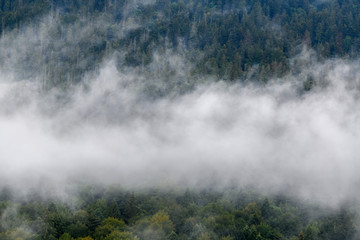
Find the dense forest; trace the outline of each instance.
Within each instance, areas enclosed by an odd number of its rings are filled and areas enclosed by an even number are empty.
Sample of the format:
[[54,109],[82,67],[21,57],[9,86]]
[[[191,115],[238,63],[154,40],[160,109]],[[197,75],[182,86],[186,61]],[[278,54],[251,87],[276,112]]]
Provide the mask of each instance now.
[[[20,30],[30,26],[35,34],[39,34],[41,27],[47,30],[46,41],[39,39],[33,48],[33,53],[25,58],[20,66],[28,65],[28,70],[36,70],[43,73],[47,88],[57,85],[67,85],[79,82],[86,72],[95,70],[105,57],[117,53],[118,68],[133,67],[144,73],[156,54],[162,56],[167,49],[184,56],[186,60],[192,63],[191,75],[195,81],[198,76],[211,76],[217,79],[234,80],[251,80],[265,82],[271,77],[282,76],[293,70],[290,60],[305,48],[314,50],[320,60],[338,57],[350,59],[358,57],[360,48],[360,28],[359,1],[347,0],[312,1],[308,0],[285,1],[279,0],[243,0],[239,1],[225,0],[140,0],[136,1],[116,0],[83,1],[78,0],[1,0],[0,16],[1,22],[0,31],[3,36],[8,32]],[[166,77],[171,76],[171,71],[161,70]],[[29,77],[29,73],[25,72],[22,77]],[[44,61],[48,66],[44,70]],[[39,24],[42,18],[43,24]]]
[[[282,239],[287,240],[339,240],[360,238],[360,204],[341,196],[338,204],[312,201],[310,192],[327,181],[333,182],[337,175],[344,177],[334,188],[356,195],[357,179],[351,171],[357,167],[341,168],[340,155],[332,156],[319,150],[332,146],[350,149],[345,157],[351,164],[358,156],[355,150],[359,133],[358,93],[353,89],[359,89],[358,64],[344,64],[358,61],[360,54],[360,1],[352,0],[0,0],[0,80],[36,83],[40,85],[5,86],[0,99],[0,124],[16,128],[15,145],[26,145],[26,141],[39,143],[26,153],[33,153],[36,164],[42,167],[36,151],[42,152],[49,148],[49,155],[55,159],[61,155],[70,166],[66,170],[76,175],[79,165],[96,172],[103,162],[109,163],[118,152],[113,149],[129,147],[122,156],[127,161],[133,156],[138,156],[138,163],[144,163],[148,153],[156,165],[164,163],[154,158],[168,158],[187,150],[181,147],[193,147],[187,156],[202,154],[203,159],[219,157],[217,164],[229,164],[231,159],[244,158],[250,169],[259,169],[259,173],[243,175],[262,178],[271,177],[274,182],[293,177],[286,167],[293,170],[299,166],[296,160],[309,157],[303,172],[299,170],[288,186],[304,186],[298,190],[308,194],[306,200],[285,191],[273,194],[240,187],[247,183],[221,189],[188,187],[175,182],[175,189],[137,187],[81,185],[76,191],[59,196],[47,196],[43,189],[18,191],[0,177],[0,240],[136,240],[156,239],[227,240],[237,239],[258,240]],[[279,149],[290,152],[285,157],[300,153],[288,165],[285,161],[271,168],[272,175],[260,176],[266,169],[254,167],[246,160],[248,151],[232,153],[230,148],[238,145],[227,143],[241,139],[249,151],[265,151],[259,158],[271,153],[269,164],[284,156],[269,148],[283,144]],[[115,82],[96,92],[101,82],[92,86],[90,82],[110,60],[117,71],[133,81]],[[268,86],[270,81],[287,80],[286,75],[295,78],[299,74],[301,91],[279,89],[277,94],[271,95],[271,86],[265,91],[241,91],[239,86]],[[224,84],[210,91],[203,90],[184,98],[169,98],[152,105],[147,97],[160,98],[172,93],[180,94],[190,92],[202,83],[212,81]],[[110,147],[95,149],[94,153],[101,161],[92,160],[96,167],[72,163],[76,156],[88,157],[82,150],[89,150],[101,142]],[[310,95],[317,82],[322,80],[325,85],[333,85],[326,94]],[[331,167],[324,179],[316,168],[326,169],[328,162],[316,162],[316,157],[333,160],[335,172]],[[351,83],[335,85],[331,75],[342,75]],[[326,62],[317,76],[312,66],[312,60],[318,64]],[[307,170],[311,176],[318,174],[314,179],[302,179],[298,177]],[[207,143],[216,149],[207,155],[203,153]],[[154,148],[137,155],[142,150],[141,144]],[[39,130],[38,139],[25,138]],[[6,160],[0,151],[0,165],[14,159]],[[182,171],[186,172],[192,167],[190,159]],[[220,161],[224,151],[229,161]],[[84,93],[74,88],[80,85],[85,88]],[[336,60],[343,61],[335,71]],[[309,130],[310,135],[302,134],[301,129]],[[58,149],[77,153],[67,155]],[[301,145],[299,151],[293,150],[295,144]],[[305,185],[295,185],[296,181],[305,181]],[[204,144],[196,145],[198,139],[205,140]],[[42,175],[39,169],[30,176]],[[212,161],[207,169],[218,166]],[[305,53],[309,55],[305,61],[300,56]],[[83,97],[88,93],[93,93],[96,97]],[[253,143],[265,139],[262,146]],[[240,82],[233,92],[228,89]],[[282,175],[276,179],[280,165]],[[32,164],[27,162],[26,175]],[[31,87],[42,93],[33,94]],[[343,90],[352,88],[351,95]],[[244,138],[237,138],[236,134],[244,134]],[[193,100],[199,95],[203,101]],[[307,192],[304,187],[315,187]],[[180,100],[179,106],[171,101]],[[222,147],[216,148],[218,139]],[[305,137],[297,142],[295,137]],[[264,98],[257,98],[263,92]]]
[[131,192],[123,190],[118,187],[107,188],[83,187],[67,201],[49,199],[45,201],[40,195],[34,194],[25,200],[12,200],[11,191],[5,188],[1,194],[0,213],[3,217],[0,227],[0,236],[1,240],[24,239],[35,240],[40,239],[81,240],[102,239],[106,240],[159,239],[190,239],[199,240],[214,239],[229,240],[233,239],[264,240],[277,239],[306,240],[328,239],[332,240],[357,239],[358,235],[357,222],[359,216],[346,208],[335,210],[309,203],[299,201],[283,196],[279,196],[268,198],[248,190],[230,189],[221,191],[211,190],[192,191],[188,189],[184,191],[149,189],[145,191]]

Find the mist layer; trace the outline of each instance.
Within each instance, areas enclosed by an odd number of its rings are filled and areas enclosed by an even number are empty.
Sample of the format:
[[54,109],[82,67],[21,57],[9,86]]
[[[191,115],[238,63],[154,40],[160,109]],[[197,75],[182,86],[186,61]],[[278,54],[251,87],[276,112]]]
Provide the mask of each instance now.
[[[175,94],[155,99],[146,98],[146,81],[158,81],[157,85],[167,84],[164,80],[147,79],[133,71],[120,72],[112,61],[106,61],[97,75],[84,79],[85,85],[76,86],[64,93],[55,89],[45,93],[41,91],[41,81],[19,81],[9,72],[2,74],[0,85],[0,159],[3,166],[0,170],[1,182],[24,190],[40,186],[61,189],[67,184],[77,182],[95,182],[107,184],[120,184],[133,187],[170,186],[210,187],[239,186],[252,186],[270,193],[286,192],[300,197],[335,203],[351,198],[358,198],[356,191],[360,178],[357,172],[360,140],[360,108],[358,103],[359,71],[358,63],[334,60],[322,63],[314,62],[307,51],[296,59],[304,64],[297,73],[291,73],[282,79],[273,79],[266,85],[258,86],[241,83],[228,84],[220,81],[197,85],[195,89],[184,94]],[[304,84],[308,84],[310,77],[312,86],[311,91],[304,91]],[[179,70],[177,74],[183,77],[185,73]]]

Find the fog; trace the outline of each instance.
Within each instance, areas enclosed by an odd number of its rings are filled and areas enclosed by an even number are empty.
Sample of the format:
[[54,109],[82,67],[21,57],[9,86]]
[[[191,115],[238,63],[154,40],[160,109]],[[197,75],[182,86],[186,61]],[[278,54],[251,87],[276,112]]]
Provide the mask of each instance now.
[[[359,61],[337,60],[318,61],[311,50],[305,49],[291,61],[291,72],[283,78],[269,79],[267,84],[251,83],[245,79],[230,83],[199,76],[195,85],[190,84],[191,63],[180,53],[169,51],[156,53],[148,69],[152,70],[170,68],[173,73],[171,77],[163,78],[155,74],[150,77],[133,68],[118,68],[116,61],[117,52],[108,56],[95,73],[82,75],[81,83],[72,85],[65,90],[56,88],[44,89],[44,72],[34,70],[27,74],[21,72],[24,65],[24,53],[35,51],[33,45],[47,38],[46,33],[40,36],[27,31],[4,37],[1,41],[7,60],[1,64],[0,75],[0,186],[9,186],[19,192],[27,193],[30,189],[61,195],[69,185],[77,183],[116,184],[132,188],[167,187],[221,188],[230,186],[251,187],[268,194],[285,193],[294,196],[333,205],[352,199],[359,200],[358,191],[360,177],[358,173],[360,149]],[[152,97],[158,90],[165,91],[169,85],[176,86],[160,97]],[[310,84],[311,91],[304,90],[306,84]],[[43,61],[36,63],[41,67]],[[182,90],[189,85],[188,91]]]

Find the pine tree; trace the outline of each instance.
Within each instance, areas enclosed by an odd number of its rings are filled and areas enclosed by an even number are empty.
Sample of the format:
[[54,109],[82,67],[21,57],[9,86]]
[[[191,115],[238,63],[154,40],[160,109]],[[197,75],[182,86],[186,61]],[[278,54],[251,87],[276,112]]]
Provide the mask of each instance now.
[[114,200],[109,209],[109,213],[108,216],[111,217],[119,219],[122,219],[122,216],[118,205],[116,201]]
[[134,192],[132,192],[126,205],[124,212],[125,218],[127,222],[133,217],[136,216],[137,212],[138,212],[138,208],[136,202],[136,200]]

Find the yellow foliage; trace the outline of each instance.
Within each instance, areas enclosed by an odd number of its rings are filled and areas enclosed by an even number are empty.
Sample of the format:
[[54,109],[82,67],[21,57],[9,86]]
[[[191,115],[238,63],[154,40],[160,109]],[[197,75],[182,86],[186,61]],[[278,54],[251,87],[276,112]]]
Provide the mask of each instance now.
[[79,238],[76,239],[78,240],[94,240],[92,237],[88,236],[87,237]]
[[230,236],[225,236],[227,237],[223,237],[219,240],[232,240],[234,239]]
[[162,224],[167,222],[171,220],[170,219],[167,213],[163,211],[160,211],[156,213],[151,219],[151,224]]
[[173,223],[170,219],[167,213],[163,211],[159,211],[151,218],[150,222],[151,226],[155,228],[159,228],[163,230],[166,234],[170,234],[174,229],[175,228]]

